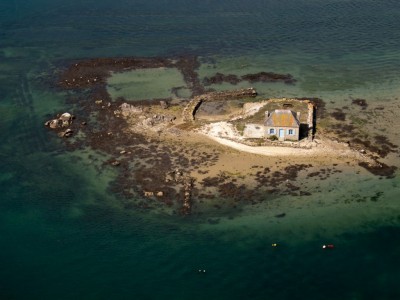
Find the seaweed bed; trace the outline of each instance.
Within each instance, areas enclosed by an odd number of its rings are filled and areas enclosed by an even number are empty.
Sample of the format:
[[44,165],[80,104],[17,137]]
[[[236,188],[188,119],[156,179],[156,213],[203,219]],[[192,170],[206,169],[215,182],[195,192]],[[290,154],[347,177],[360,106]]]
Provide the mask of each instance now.
[[286,84],[295,84],[297,80],[290,74],[280,74],[269,72],[261,72],[253,74],[247,74],[240,77],[236,75],[232,74],[226,75],[221,73],[217,73],[213,76],[204,78],[203,81],[204,86],[208,86],[214,84],[220,84],[226,82],[235,85],[240,82],[247,81],[251,83],[260,82],[282,82]]

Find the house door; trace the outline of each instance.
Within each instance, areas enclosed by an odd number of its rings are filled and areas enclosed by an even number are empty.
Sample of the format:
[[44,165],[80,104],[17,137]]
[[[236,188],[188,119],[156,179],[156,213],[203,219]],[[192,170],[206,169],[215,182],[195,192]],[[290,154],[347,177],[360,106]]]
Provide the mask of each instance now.
[[279,138],[283,138],[284,136],[284,129],[279,129]]

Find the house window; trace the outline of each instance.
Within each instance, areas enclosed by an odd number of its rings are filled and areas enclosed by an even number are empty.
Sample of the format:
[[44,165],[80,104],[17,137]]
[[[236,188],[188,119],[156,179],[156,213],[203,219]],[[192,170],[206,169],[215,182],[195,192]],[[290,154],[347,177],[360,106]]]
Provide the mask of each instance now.
[[289,129],[288,132],[289,135],[294,135],[294,130],[293,129]]
[[270,128],[272,129],[269,129],[269,134],[275,134],[275,132],[274,128]]

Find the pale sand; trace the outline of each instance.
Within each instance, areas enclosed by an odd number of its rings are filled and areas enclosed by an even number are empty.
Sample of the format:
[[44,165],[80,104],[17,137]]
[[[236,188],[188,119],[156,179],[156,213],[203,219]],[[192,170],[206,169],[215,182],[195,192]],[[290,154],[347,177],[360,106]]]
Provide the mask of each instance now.
[[316,155],[318,151],[314,148],[315,149],[304,149],[298,148],[280,147],[264,146],[254,147],[246,145],[236,142],[222,138],[217,137],[210,135],[206,135],[211,139],[221,144],[232,148],[237,150],[254,154],[269,156],[293,156]]

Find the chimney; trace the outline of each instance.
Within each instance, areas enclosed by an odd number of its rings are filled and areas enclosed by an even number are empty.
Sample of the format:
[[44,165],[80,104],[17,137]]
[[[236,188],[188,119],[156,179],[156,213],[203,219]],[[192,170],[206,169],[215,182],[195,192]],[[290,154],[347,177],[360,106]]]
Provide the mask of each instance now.
[[269,116],[269,111],[265,111],[265,118],[268,118]]
[[300,122],[300,114],[302,113],[298,112],[297,113],[297,118]]

